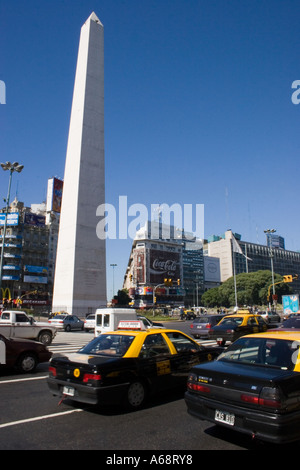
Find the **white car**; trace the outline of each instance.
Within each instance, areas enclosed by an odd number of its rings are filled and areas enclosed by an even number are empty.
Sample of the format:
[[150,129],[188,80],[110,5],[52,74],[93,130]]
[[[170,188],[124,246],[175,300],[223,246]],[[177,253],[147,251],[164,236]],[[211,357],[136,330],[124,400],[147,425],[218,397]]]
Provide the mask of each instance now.
[[94,330],[95,326],[95,314],[89,314],[84,321],[84,329],[87,331]]
[[143,316],[137,315],[138,320],[142,321],[144,325],[147,329],[152,328],[164,328],[163,323],[153,322],[147,318]]

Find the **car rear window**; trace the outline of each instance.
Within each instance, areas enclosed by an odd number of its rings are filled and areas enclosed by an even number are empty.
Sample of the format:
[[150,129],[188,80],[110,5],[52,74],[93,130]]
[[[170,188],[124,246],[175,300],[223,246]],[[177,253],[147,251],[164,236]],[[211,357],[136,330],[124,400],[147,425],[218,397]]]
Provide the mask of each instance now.
[[102,334],[97,337],[89,343],[84,347],[78,351],[78,353],[96,355],[105,356],[109,356],[122,357],[127,351],[135,337],[136,336],[122,335],[118,335]]
[[299,343],[295,341],[286,340],[274,338],[249,338],[245,337],[239,339],[220,355],[217,360],[241,363],[274,367],[287,370],[293,370],[297,360],[298,351],[299,347]]

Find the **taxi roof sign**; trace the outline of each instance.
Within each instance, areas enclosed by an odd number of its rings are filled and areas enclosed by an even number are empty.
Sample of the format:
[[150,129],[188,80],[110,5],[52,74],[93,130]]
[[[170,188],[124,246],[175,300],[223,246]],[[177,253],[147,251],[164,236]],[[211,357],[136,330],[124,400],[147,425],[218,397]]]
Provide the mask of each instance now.
[[142,321],[136,320],[122,320],[124,321],[120,321],[118,325],[118,330],[122,329],[123,330],[144,330],[146,329]]

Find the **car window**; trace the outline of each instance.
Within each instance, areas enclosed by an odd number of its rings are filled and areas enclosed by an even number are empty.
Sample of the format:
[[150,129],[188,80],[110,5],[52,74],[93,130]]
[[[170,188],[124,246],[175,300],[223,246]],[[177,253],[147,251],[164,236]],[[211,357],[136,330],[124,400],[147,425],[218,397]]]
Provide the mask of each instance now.
[[84,347],[77,352],[84,354],[90,354],[108,356],[115,356],[120,357],[124,356],[131,344],[135,336],[125,335],[116,335],[102,334],[93,340]]
[[194,322],[198,321],[196,322],[203,323],[210,323],[210,321],[209,317],[205,316],[201,316],[203,317],[200,317],[194,320],[196,321]]
[[10,313],[4,313],[6,312],[2,313],[1,319],[2,318],[4,320],[9,320],[10,318]]
[[237,325],[241,325],[243,322],[243,317],[228,317],[221,320],[220,325],[228,325],[232,324]]
[[166,334],[174,346],[177,352],[194,351],[192,352],[200,350],[200,346],[199,346],[194,342],[190,339],[184,335],[178,332],[168,332],[170,333],[166,333]]
[[151,326],[151,324],[149,320],[144,317],[143,318],[139,317],[139,320],[143,322],[144,326],[147,327]]
[[266,324],[263,318],[259,317],[256,317],[256,319],[259,325],[265,325]]
[[152,334],[147,336],[142,346],[141,351],[139,357],[142,358],[149,358],[154,357],[160,355],[170,355],[170,351],[168,346],[166,342],[161,334]]
[[248,325],[253,326],[257,326],[257,323],[255,318],[253,317],[249,317],[247,323]]
[[279,339],[259,338],[249,338],[245,337],[239,339],[218,357],[217,360],[252,364],[279,368],[293,370],[296,362],[299,343],[292,341]]
[[16,322],[20,322],[18,323],[24,322],[28,322],[28,317],[23,314],[16,314]]

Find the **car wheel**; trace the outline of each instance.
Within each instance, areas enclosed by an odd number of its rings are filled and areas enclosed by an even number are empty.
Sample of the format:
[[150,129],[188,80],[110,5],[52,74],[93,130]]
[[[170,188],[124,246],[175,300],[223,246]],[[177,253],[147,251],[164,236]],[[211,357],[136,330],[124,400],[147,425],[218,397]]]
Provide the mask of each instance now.
[[70,332],[71,330],[71,329],[70,325],[66,325],[65,330],[66,332]]
[[126,397],[126,403],[131,409],[135,409],[139,408],[144,404],[146,397],[146,389],[144,384],[140,381],[133,381],[129,386],[127,390]]
[[36,356],[32,353],[28,352],[21,355],[17,363],[17,369],[22,372],[28,373],[34,371],[36,367],[38,362]]
[[39,334],[38,341],[47,346],[48,345],[50,345],[52,341],[52,334],[48,331],[44,331]]

